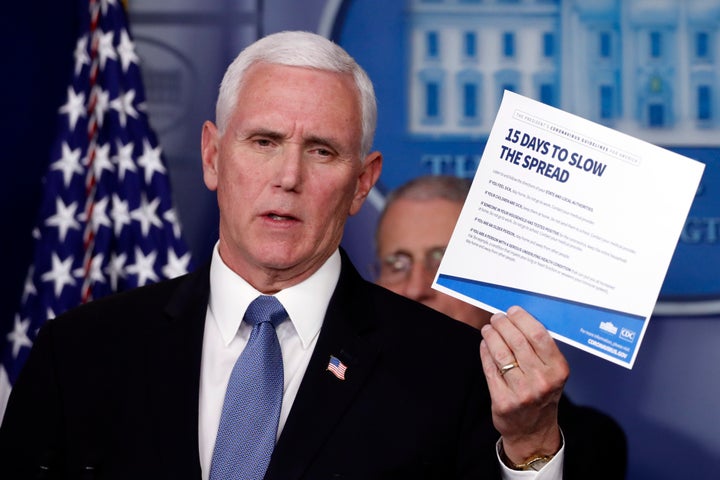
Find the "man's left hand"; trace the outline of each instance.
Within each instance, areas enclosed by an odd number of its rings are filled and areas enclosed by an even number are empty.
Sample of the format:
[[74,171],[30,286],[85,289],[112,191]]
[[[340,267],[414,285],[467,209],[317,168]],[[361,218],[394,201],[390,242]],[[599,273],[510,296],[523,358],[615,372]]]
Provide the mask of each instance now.
[[494,314],[489,325],[483,326],[480,354],[492,401],[493,423],[502,436],[505,455],[512,463],[521,463],[534,455],[552,455],[560,449],[562,441],[557,419],[559,401],[566,381],[569,375],[569,368],[566,360],[545,327],[521,307],[514,306],[508,309],[507,314],[499,313]]

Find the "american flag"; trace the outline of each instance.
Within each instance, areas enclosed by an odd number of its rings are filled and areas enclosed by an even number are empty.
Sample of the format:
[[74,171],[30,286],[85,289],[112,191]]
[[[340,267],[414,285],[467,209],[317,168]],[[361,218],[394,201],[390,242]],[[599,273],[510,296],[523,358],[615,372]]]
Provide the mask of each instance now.
[[138,56],[128,28],[125,10],[118,0],[89,0],[89,8],[83,15],[80,32],[74,52],[74,68],[65,103],[59,107],[58,133],[52,147],[49,167],[43,180],[43,197],[37,225],[33,232],[34,256],[25,283],[19,309],[8,332],[0,332],[0,420],[11,387],[18,375],[39,329],[46,321],[75,306],[112,293],[178,276],[191,269],[191,256],[182,236],[176,212],[172,203],[168,176],[161,149],[148,121]]
[[347,369],[347,366],[335,356],[331,355],[328,363],[327,370],[329,371],[339,379],[341,380],[345,380],[345,373]]

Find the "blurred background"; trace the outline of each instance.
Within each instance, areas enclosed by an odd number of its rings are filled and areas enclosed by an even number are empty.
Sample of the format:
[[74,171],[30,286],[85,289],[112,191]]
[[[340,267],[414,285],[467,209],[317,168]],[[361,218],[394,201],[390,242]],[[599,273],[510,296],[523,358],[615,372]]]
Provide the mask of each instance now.
[[[561,344],[573,371],[566,390],[575,402],[595,406],[619,420],[629,438],[630,479],[715,478],[720,455],[720,347],[720,287],[718,157],[720,145],[720,0],[302,0],[131,0],[126,3],[130,29],[140,61],[147,96],[146,109],[165,156],[178,216],[196,264],[207,260],[218,234],[215,198],[202,184],[199,148],[202,121],[214,118],[214,102],[222,73],[241,48],[262,35],[292,28],[318,32],[340,43],[364,66],[375,83],[379,105],[379,121],[375,147],[386,155],[380,184],[360,213],[349,222],[343,243],[361,273],[371,280],[372,236],[385,193],[417,175],[441,173],[473,177],[504,89],[509,89],[705,162],[706,171],[633,370],[629,370]],[[2,262],[0,313],[0,348],[12,332],[27,272],[33,257],[32,231],[35,226],[52,143],[58,131],[58,109],[65,103],[80,24],[78,11],[87,10],[88,0],[66,0],[42,5],[11,1],[0,19],[4,50],[0,113],[3,167],[0,213],[5,225],[0,239]],[[597,462],[587,468],[602,468],[603,452],[599,449]]]

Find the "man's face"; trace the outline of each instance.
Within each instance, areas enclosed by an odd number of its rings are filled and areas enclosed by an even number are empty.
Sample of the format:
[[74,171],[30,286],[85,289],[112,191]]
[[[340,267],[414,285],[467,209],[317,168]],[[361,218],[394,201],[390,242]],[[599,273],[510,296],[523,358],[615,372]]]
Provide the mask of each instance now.
[[465,302],[435,290],[431,288],[442,254],[449,241],[463,204],[442,199],[420,200],[401,198],[392,203],[388,208],[379,226],[377,238],[379,259],[381,263],[380,272],[377,283],[397,293],[422,303],[455,319],[479,328],[489,321],[490,314]]
[[238,95],[237,102],[222,136],[211,122],[206,122],[203,129],[203,170],[205,183],[210,190],[217,190],[220,218],[219,252],[225,263],[259,290],[269,294],[300,282],[317,270],[339,245],[347,216],[357,212],[380,173],[381,157],[378,153],[369,155],[364,163],[359,157],[361,137],[361,116],[357,93],[351,76],[303,68],[259,63],[249,67]]

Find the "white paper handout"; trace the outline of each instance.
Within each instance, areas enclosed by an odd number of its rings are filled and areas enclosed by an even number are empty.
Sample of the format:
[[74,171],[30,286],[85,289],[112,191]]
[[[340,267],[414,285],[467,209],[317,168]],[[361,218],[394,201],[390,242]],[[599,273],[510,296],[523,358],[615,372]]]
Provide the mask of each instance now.
[[628,368],[632,368],[680,234],[702,176],[704,164],[506,90],[468,196],[432,287],[491,311],[505,311],[512,305],[521,305],[546,326],[553,337]]

